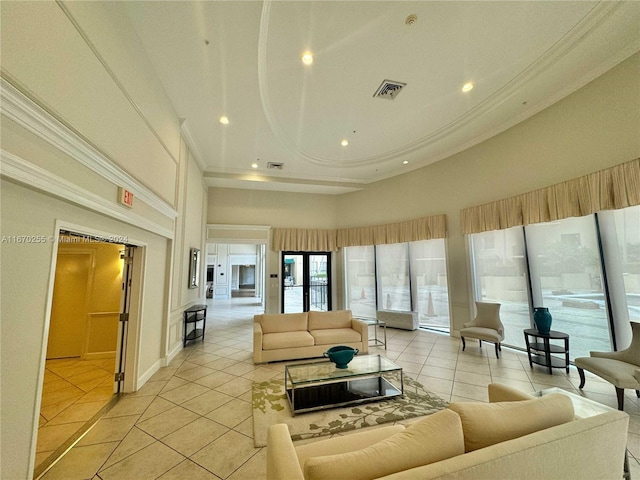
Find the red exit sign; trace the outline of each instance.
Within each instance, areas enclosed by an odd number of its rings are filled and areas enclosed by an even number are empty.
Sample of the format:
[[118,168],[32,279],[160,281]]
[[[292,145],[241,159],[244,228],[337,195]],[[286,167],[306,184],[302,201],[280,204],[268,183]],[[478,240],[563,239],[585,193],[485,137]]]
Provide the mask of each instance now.
[[122,187],[119,187],[119,203],[120,203],[128,207],[133,207],[133,202],[134,194],[130,191]]

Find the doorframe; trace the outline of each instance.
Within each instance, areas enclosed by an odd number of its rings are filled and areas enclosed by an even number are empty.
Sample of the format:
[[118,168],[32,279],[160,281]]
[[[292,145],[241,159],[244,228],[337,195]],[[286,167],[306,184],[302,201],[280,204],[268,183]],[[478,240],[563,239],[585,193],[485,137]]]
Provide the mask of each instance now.
[[131,392],[136,391],[138,382],[137,376],[139,361],[141,334],[142,307],[144,296],[144,281],[147,243],[130,237],[126,237],[126,242],[122,242],[123,236],[120,234],[97,229],[60,220],[56,220],[52,236],[49,240],[53,242],[46,300],[43,332],[41,346],[41,355],[38,373],[35,408],[33,414],[34,421],[33,426],[30,458],[32,469],[36,451],[39,420],[46,362],[46,356],[52,311],[53,293],[59,246],[58,239],[62,231],[67,231],[86,236],[134,246],[133,271],[129,320],[125,358],[125,378],[122,392]]

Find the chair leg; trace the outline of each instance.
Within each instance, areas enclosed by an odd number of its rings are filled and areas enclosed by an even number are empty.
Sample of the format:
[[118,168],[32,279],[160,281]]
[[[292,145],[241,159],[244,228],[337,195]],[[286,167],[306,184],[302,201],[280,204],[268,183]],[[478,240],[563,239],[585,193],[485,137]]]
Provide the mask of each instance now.
[[619,410],[623,411],[624,401],[624,390],[623,388],[615,387],[618,401],[618,410]]
[[481,349],[482,345],[482,340],[479,339],[479,346]]
[[499,360],[500,357],[499,356],[500,345],[499,343],[495,343],[495,350],[496,356]]
[[640,398],[640,390],[635,390],[637,397]]
[[582,368],[578,367],[577,368],[580,379],[580,383],[579,388],[581,389],[584,387],[586,379],[585,378],[584,371]]
[[465,351],[466,346],[465,339],[464,337],[461,337],[462,342],[463,346],[462,352],[463,351]]

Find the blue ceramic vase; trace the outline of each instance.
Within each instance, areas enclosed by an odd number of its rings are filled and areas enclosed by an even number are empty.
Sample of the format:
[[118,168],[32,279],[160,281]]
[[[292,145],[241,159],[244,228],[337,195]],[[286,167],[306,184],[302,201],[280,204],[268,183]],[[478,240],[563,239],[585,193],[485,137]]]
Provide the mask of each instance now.
[[549,333],[551,329],[552,317],[550,313],[548,308],[544,307],[534,307],[534,313],[533,315],[535,324],[538,332],[543,333]]

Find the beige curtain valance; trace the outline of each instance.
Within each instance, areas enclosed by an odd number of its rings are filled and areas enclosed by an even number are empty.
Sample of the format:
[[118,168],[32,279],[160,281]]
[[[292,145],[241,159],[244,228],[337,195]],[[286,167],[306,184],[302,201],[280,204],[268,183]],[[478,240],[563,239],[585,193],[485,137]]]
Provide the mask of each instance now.
[[434,216],[420,218],[407,221],[383,225],[364,227],[358,227],[342,229],[337,229],[337,239],[339,247],[354,246],[361,246],[385,244],[401,243],[433,239],[446,237],[446,216],[443,214]]
[[335,251],[339,248],[336,242],[336,231],[333,229],[307,229],[285,228],[273,228],[272,249],[275,251],[301,251],[318,252]]
[[610,168],[520,195],[461,210],[462,229],[464,234],[470,234],[556,220],[571,217],[588,215],[598,211],[623,208],[640,204],[640,158]]
[[446,216],[443,214],[390,224],[333,230],[309,229],[273,228],[272,247],[273,251],[336,251],[339,247],[354,246],[363,246],[380,244],[401,243],[446,237]]

